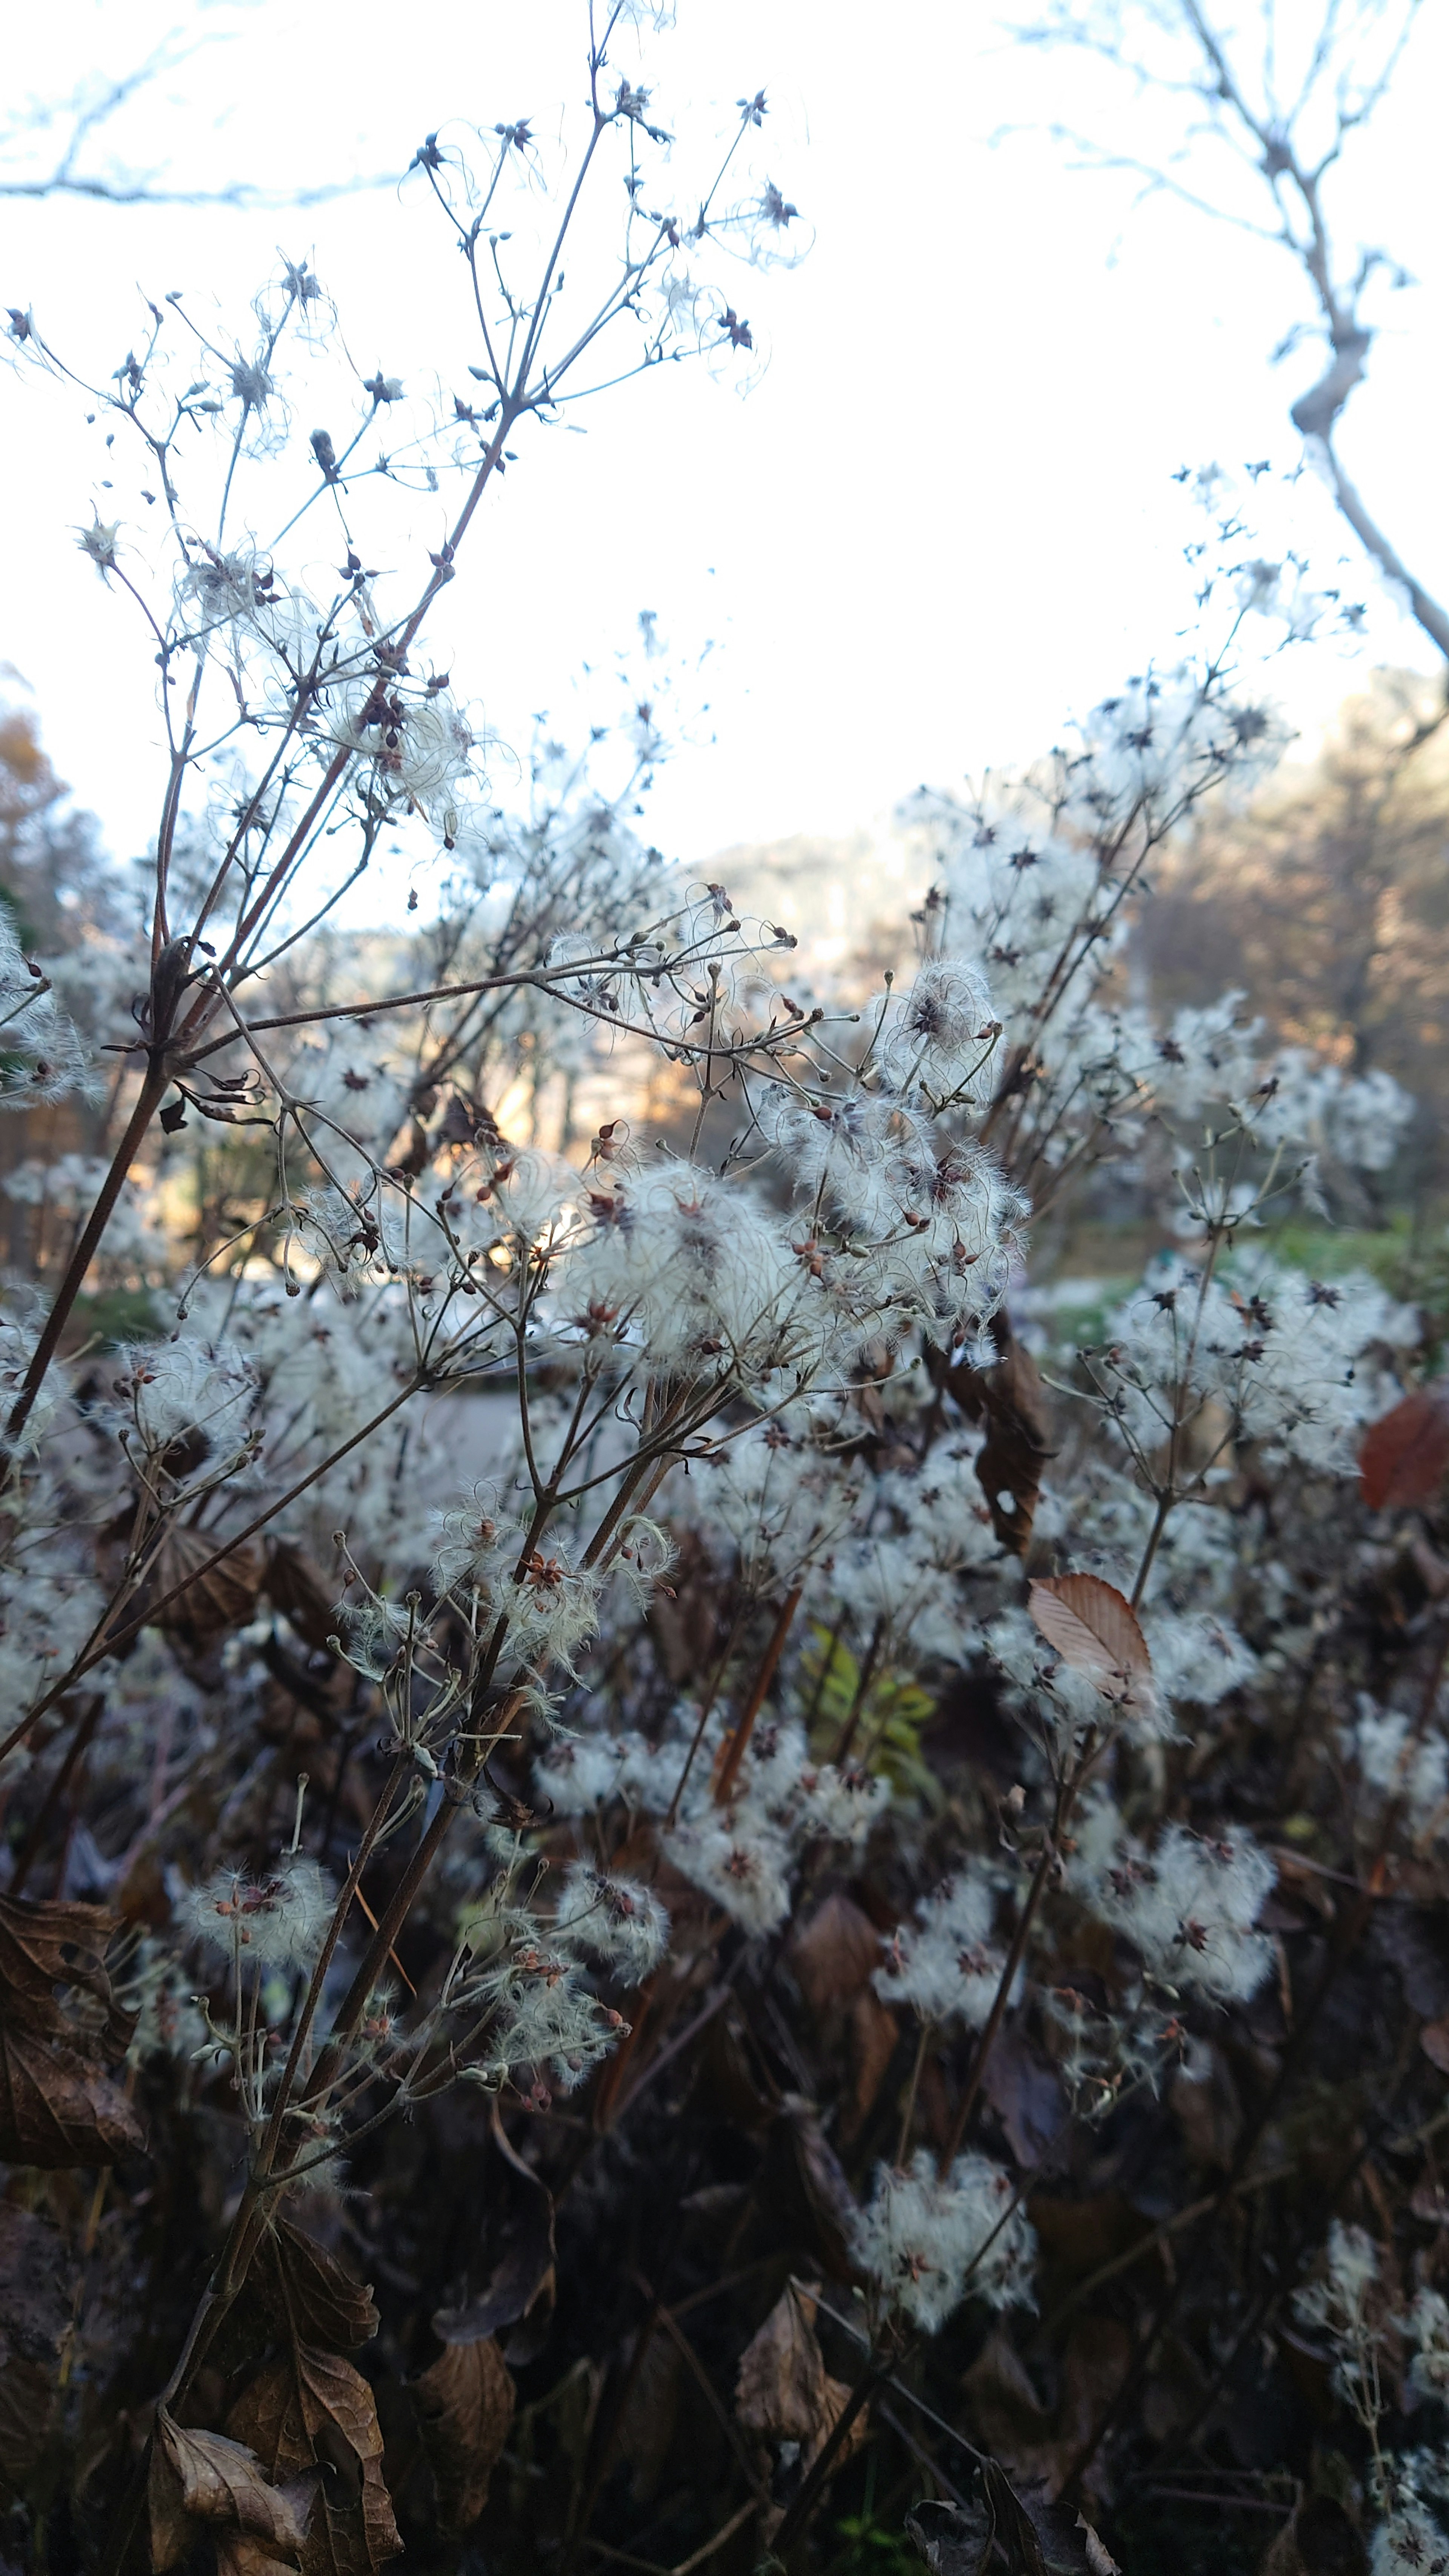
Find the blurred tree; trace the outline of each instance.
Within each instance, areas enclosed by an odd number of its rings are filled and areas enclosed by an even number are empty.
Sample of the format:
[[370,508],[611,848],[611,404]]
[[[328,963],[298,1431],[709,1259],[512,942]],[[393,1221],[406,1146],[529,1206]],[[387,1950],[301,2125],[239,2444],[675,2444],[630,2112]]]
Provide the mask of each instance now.
[[16,915],[26,950],[49,954],[75,944],[86,926],[112,927],[116,910],[115,884],[99,849],[96,819],[70,805],[68,794],[41,745],[35,719],[27,708],[0,705],[0,893]]
[[1408,672],[1379,672],[1365,691],[1344,701],[1311,762],[1286,765],[1247,813],[1219,812],[1205,819],[1160,879],[1156,901],[1145,911],[1137,952],[1156,999],[1199,1002],[1234,984],[1285,1040],[1311,1047],[1358,1073],[1382,1068],[1414,1091],[1430,1118],[1449,1091],[1449,740],[1435,722],[1440,685]]

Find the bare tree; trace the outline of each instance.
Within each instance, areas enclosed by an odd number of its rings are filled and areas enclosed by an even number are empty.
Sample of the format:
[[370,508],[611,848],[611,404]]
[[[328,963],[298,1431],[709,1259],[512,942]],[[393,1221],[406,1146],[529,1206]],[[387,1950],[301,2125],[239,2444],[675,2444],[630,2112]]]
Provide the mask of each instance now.
[[0,198],[27,200],[73,197],[111,205],[209,205],[242,209],[320,204],[346,194],[394,183],[401,174],[397,169],[282,190],[267,189],[239,178],[208,187],[179,184],[168,175],[168,163],[142,168],[122,157],[105,164],[97,160],[98,141],[139,94],[222,40],[231,30],[217,27],[190,40],[174,28],[128,69],[113,76],[94,70],[56,98],[28,99],[0,117]]
[[1418,625],[1449,660],[1449,613],[1418,579],[1369,508],[1337,452],[1335,431],[1348,400],[1365,376],[1375,334],[1372,290],[1408,286],[1408,273],[1383,247],[1362,241],[1343,249],[1330,203],[1348,151],[1382,103],[1400,67],[1422,0],[1318,0],[1306,23],[1291,25],[1278,0],[1260,0],[1254,34],[1231,27],[1196,0],[1048,0],[1045,13],[1018,31],[1029,44],[1072,46],[1103,61],[1179,114],[1181,132],[1159,162],[1142,159],[1069,128],[1053,129],[1097,166],[1135,173],[1149,192],[1160,191],[1286,250],[1311,290],[1312,316],[1294,323],[1273,354],[1279,360],[1310,338],[1326,343],[1326,362],[1316,382],[1291,405],[1290,416],[1329,482],[1338,508],[1385,577],[1403,591]]

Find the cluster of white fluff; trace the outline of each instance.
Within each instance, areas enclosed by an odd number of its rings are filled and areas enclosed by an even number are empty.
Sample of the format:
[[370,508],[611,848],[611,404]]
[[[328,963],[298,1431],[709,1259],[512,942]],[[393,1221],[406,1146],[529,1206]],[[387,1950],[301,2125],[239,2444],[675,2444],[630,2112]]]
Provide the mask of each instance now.
[[619,2016],[601,2002],[587,1982],[584,1966],[562,1949],[551,1949],[542,1930],[531,1940],[525,1925],[500,1964],[484,1973],[455,1996],[457,2005],[487,2004],[488,2018],[480,2055],[473,2061],[484,2081],[496,2086],[531,2073],[564,2093],[574,2090],[614,2047],[622,2027]]
[[1205,1285],[1191,1263],[1176,1257],[1159,1262],[1140,1291],[1109,1320],[1109,1339],[1097,1362],[1112,1399],[1111,1416],[1142,1452],[1161,1451],[1174,1422],[1190,1427],[1216,1406],[1223,1422],[1217,1446],[1225,1459],[1234,1439],[1253,1441],[1271,1463],[1295,1462],[1321,1472],[1342,1472],[1350,1463],[1352,1437],[1392,1403],[1397,1390],[1384,1362],[1417,1339],[1417,1317],[1361,1272],[1323,1283],[1265,1261],[1242,1265],[1230,1283],[1216,1277]]
[[191,1334],[178,1334],[171,1339],[126,1346],[114,1390],[131,1415],[140,1444],[148,1454],[160,1454],[187,1435],[195,1442],[200,1456],[216,1464],[234,1456],[244,1447],[259,1394],[258,1374],[249,1356],[233,1343],[208,1341]]
[[937,1890],[917,1903],[915,1927],[903,1926],[885,1941],[885,1957],[873,1980],[877,1992],[887,2004],[909,2003],[926,2022],[958,2020],[973,2030],[982,2028],[995,2001],[1006,1957],[994,1940],[998,1898],[991,1874],[982,1862],[973,1859]]
[[1360,2227],[1335,2219],[1329,2228],[1323,2277],[1293,2293],[1294,2311],[1300,2320],[1328,2334],[1338,2353],[1336,2372],[1341,2390],[1357,2402],[1364,2355],[1377,2336],[1377,2323],[1370,2316],[1370,2301],[1379,2279],[1378,2253],[1370,2236]]
[[466,1502],[437,1516],[441,1543],[434,1553],[434,1574],[439,1592],[480,1596],[482,1625],[498,1620],[505,1622],[508,1658],[530,1666],[554,1664],[571,1674],[578,1653],[596,1631],[603,1576],[598,1569],[572,1561],[568,1543],[550,1528],[536,1548],[528,1544],[527,1525],[510,1510],[493,1485],[476,1486]]
[[1415,2347],[1406,2384],[1411,2398],[1449,2402],[1449,2304],[1440,2293],[1424,2285],[1418,2290],[1406,2317],[1400,2321],[1402,2331]]
[[1247,1833],[1222,1842],[1202,1840],[1178,1824],[1165,1827],[1149,1852],[1126,1828],[1109,1798],[1100,1794],[1084,1806],[1074,1828],[1076,1849],[1069,1865],[1070,1882],[1093,1914],[1123,1935],[1139,1953],[1148,1976],[1173,1990],[1195,1992],[1214,2002],[1246,2001],[1271,1972],[1272,1941],[1252,1928],[1276,1875],[1273,1863]]
[[58,1005],[45,974],[24,956],[9,905],[0,903],[0,1107],[25,1108],[55,1102],[70,1093],[93,1087],[93,1077],[85,1048],[71,1019]]
[[1366,1693],[1359,1693],[1356,1719],[1342,1731],[1343,1749],[1356,1766],[1369,1811],[1381,1811],[1391,1803],[1399,1805],[1410,1828],[1417,1836],[1433,1825],[1449,1822],[1449,1745],[1436,1726],[1425,1731],[1402,1711],[1381,1709]]
[[1380,2514],[1370,2545],[1372,2576],[1430,2576],[1449,2567],[1443,2508],[1449,2500],[1449,2473],[1442,2448],[1385,2456],[1378,2447],[1377,2427],[1386,2400],[1380,2368],[1389,2326],[1413,2348],[1404,2390],[1408,2407],[1449,2400],[1449,2306],[1438,2292],[1421,2286],[1406,2315],[1391,2318],[1383,2292],[1378,2250],[1364,2229],[1336,2219],[1330,2224],[1322,2274],[1292,2295],[1297,2321],[1325,2339],[1332,2355],[1334,2384],[1374,2439],[1373,2500]]
[[560,1816],[586,1816],[617,1797],[642,1814],[675,1819],[663,1842],[672,1865],[719,1904],[746,1933],[759,1937],[776,1929],[789,1912],[794,1871],[806,1847],[817,1840],[857,1849],[890,1799],[889,1781],[881,1777],[812,1761],[802,1728],[788,1721],[764,1720],[756,1726],[740,1766],[735,1793],[727,1804],[716,1804],[712,1782],[728,1731],[723,1712],[712,1712],[690,1763],[699,1717],[688,1702],[679,1702],[662,1737],[655,1744],[632,1730],[559,1736],[534,1763],[535,1794]]
[[225,1869],[178,1897],[172,1912],[183,1938],[197,1940],[241,1967],[312,1967],[333,1914],[336,1892],[314,1859],[301,1852],[284,1855],[273,1872],[263,1878]]
[[556,1902],[552,1929],[554,1940],[617,1972],[628,1984],[639,1984],[665,1956],[669,1941],[669,1916],[658,1898],[639,1882],[618,1878],[581,1859],[566,1868],[562,1891]]
[[[94,1205],[107,1172],[105,1161],[93,1156],[70,1152],[50,1158],[30,1157],[20,1163],[0,1181],[0,1189],[13,1203],[44,1211],[50,1260],[69,1250],[70,1240]],[[169,1261],[169,1248],[154,1192],[129,1177],[108,1220],[99,1259],[105,1270],[163,1272]]]
[[878,2168],[871,2201],[854,2218],[851,2240],[854,2259],[891,2308],[929,2333],[938,2330],[968,2295],[994,2308],[1033,2304],[1034,2231],[1014,2196],[1010,2175],[977,2153],[958,2157],[943,2177],[930,2154],[922,2149],[906,2171],[883,2165]]
[[697,1761],[664,1848],[680,1872],[713,1898],[745,1932],[757,1935],[775,1930],[789,1912],[794,1871],[807,1846],[818,1841],[858,1849],[891,1798],[886,1778],[812,1761],[802,1727],[784,1719],[757,1724],[739,1773],[737,1792],[727,1806],[714,1804],[709,1772]]

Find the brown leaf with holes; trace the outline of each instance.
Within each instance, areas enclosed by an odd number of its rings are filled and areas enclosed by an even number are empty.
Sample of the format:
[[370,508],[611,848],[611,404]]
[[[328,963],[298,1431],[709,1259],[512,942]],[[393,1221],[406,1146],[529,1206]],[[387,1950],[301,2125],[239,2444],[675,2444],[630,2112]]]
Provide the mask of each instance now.
[[961,1363],[940,1370],[941,1381],[971,1423],[985,1423],[986,1436],[973,1470],[990,1509],[994,1532],[1000,1544],[1019,1557],[1025,1556],[1030,1541],[1044,1467],[1051,1454],[1044,1389],[1034,1360],[1015,1338],[1005,1314],[997,1314],[988,1327],[999,1355],[994,1365],[984,1370]]
[[[144,2147],[144,2131],[129,2101],[88,2052],[94,2047],[121,2054],[134,2028],[134,2017],[116,2005],[104,1963],[105,1946],[118,1926],[114,1917],[91,1905],[0,1897],[0,2159],[52,2170],[74,2165],[107,2164]],[[102,2010],[99,2030],[73,2022],[53,1991],[58,1983],[83,1990]]]
[[[806,2471],[823,2447],[852,2393],[846,2384],[828,2377],[815,2330],[816,2302],[806,2286],[790,2283],[740,2358],[736,2384],[736,2411],[742,2427],[769,2442],[793,2441],[801,2446],[802,2464]],[[863,2408],[841,2448],[841,2461],[850,2456],[866,2438],[867,2416]]]
[[455,2535],[469,2529],[486,2507],[492,2471],[507,2440],[516,2404],[515,2384],[494,2339],[447,2344],[439,2357],[411,2386],[423,2444],[435,2481],[440,2519],[446,2531]]
[[147,2478],[153,2566],[161,2576],[187,2554],[202,2534],[198,2526],[221,2525],[264,2546],[253,2567],[279,2561],[294,2569],[303,2546],[307,2498],[296,2490],[285,2491],[267,2481],[256,2454],[244,2444],[216,2433],[180,2428],[163,2408],[158,2414]]
[[270,2313],[304,2344],[325,2349],[355,2349],[375,2337],[379,2320],[369,2287],[358,2282],[338,2259],[283,2215],[259,2249],[249,2277]]
[[866,1914],[842,1892],[829,1894],[790,1942],[789,1959],[802,1993],[811,2010],[818,2014],[835,2005],[850,2003],[861,1993],[882,1956],[880,1938]]
[[1415,1389],[1369,1427],[1360,1446],[1359,1464],[1365,1502],[1371,1510],[1418,1505],[1433,1499],[1449,1466],[1449,1389],[1439,1386]]
[[134,2017],[116,2004],[105,1965],[105,1950],[121,1927],[118,1919],[104,1909],[88,1904],[0,1896],[0,2018],[44,2031],[64,2030],[65,2016],[52,1990],[58,1983],[85,1990],[106,2008],[103,2045],[119,2056],[127,2046],[134,2030]]
[[0,2160],[54,2171],[71,2166],[110,2165],[125,2155],[144,2151],[145,2135],[131,2102],[102,2069],[63,2041],[26,2027],[9,2027],[0,2021]]
[[1068,1668],[1089,1678],[1103,1695],[1119,1701],[1138,1701],[1150,1691],[1151,1657],[1133,1607],[1116,1587],[1089,1573],[1033,1580],[1029,1587],[1029,1609],[1037,1628]]
[[252,2447],[273,2475],[287,2476],[321,2458],[328,2470],[308,2535],[303,2561],[304,2576],[336,2568],[368,2574],[401,2552],[401,2544],[381,2466],[383,2444],[371,2387],[354,2366],[339,2355],[298,2341],[289,2355],[268,2365],[245,2389],[227,2418],[231,2435]]

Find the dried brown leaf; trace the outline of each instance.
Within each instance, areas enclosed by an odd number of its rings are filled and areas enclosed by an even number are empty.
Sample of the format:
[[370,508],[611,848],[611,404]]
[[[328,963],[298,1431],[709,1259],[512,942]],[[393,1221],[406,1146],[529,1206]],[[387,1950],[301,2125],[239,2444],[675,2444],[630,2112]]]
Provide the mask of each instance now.
[[128,2046],[135,2018],[116,2005],[104,1961],[108,1944],[121,1927],[117,1916],[90,1904],[0,1896],[0,2019],[12,2025],[21,2022],[40,2031],[64,2032],[65,2015],[52,1990],[59,1983],[87,1991],[106,2007],[105,2045],[118,2055]]
[[151,1578],[138,1606],[144,1615],[148,1596],[159,1604],[153,1624],[200,1648],[250,1621],[263,1580],[263,1559],[259,1546],[248,1541],[210,1565],[217,1543],[214,1535],[187,1526],[173,1526],[159,1549]]
[[179,2427],[164,2409],[158,2415],[148,2475],[153,2566],[162,2575],[186,2553],[199,2536],[196,2525],[221,2524],[262,2543],[288,2566],[295,2566],[303,2543],[306,2513],[296,2491],[285,2493],[266,2479],[256,2454],[244,2444],[219,2434]]
[[297,1635],[317,1652],[325,1652],[338,1627],[337,1585],[326,1577],[304,1550],[289,1540],[275,1539],[268,1546],[263,1587],[274,1608],[284,1615]]
[[736,2383],[735,2408],[742,2426],[768,2440],[793,2440],[805,2445],[815,2438],[824,2410],[825,2367],[814,2325],[816,2306],[806,2290],[790,2283],[740,2358]]
[[371,2387],[354,2366],[339,2355],[299,2341],[289,2355],[267,2366],[245,2389],[227,2418],[232,2435],[251,2446],[274,2475],[285,2477],[321,2458],[346,2479],[349,2491],[339,2503],[328,2481],[309,2527],[303,2570],[340,2568],[374,2571],[402,2549],[381,2467],[383,2444]]
[[1360,1446],[1359,1463],[1365,1501],[1371,1510],[1420,1504],[1433,1498],[1449,1465],[1449,1392],[1440,1386],[1415,1389],[1369,1427]]
[[1134,1610],[1119,1589],[1089,1573],[1069,1575],[1033,1580],[1029,1588],[1029,1608],[1036,1626],[1068,1667],[1088,1677],[1105,1695],[1121,1699],[1151,1680],[1151,1656]]
[[[736,2384],[736,2409],[741,2426],[767,2441],[800,2443],[803,2468],[807,2471],[831,2435],[852,2394],[848,2385],[827,2375],[815,2330],[816,2303],[807,2286],[791,2282],[741,2357]],[[860,2410],[840,2450],[842,2464],[866,2440],[868,2425],[866,2410]]]
[[364,2345],[376,2334],[379,2320],[369,2287],[359,2283],[336,2257],[283,2216],[260,2248],[250,2276],[269,2311],[302,2343],[313,2347],[351,2349]]
[[818,2265],[834,2280],[852,2282],[858,2277],[851,2249],[857,2207],[839,2159],[824,2134],[814,2108],[800,2097],[788,2096],[782,2104],[771,2131],[757,2193],[758,2200],[791,2235],[813,2267]]
[[852,2002],[866,1986],[881,1957],[880,1938],[866,1914],[842,1892],[830,1893],[790,1943],[790,1960],[800,1989],[811,2010],[819,2014],[833,2005]]
[[52,2170],[79,2165],[106,2165],[144,2149],[145,2135],[132,2104],[101,2068],[63,2041],[25,2026],[0,2024],[0,2160]]
[[975,1473],[985,1495],[997,1540],[1019,1558],[1028,1551],[1044,1467],[1051,1453],[1044,1390],[1033,1358],[1015,1339],[1005,1314],[993,1318],[990,1329],[1000,1357],[985,1371],[962,1363],[944,1370],[944,1384],[969,1420],[986,1424],[986,1438],[975,1462]]
[[464,2532],[476,2521],[486,2506],[492,2470],[507,2440],[516,2402],[515,2386],[495,2340],[447,2344],[439,2357],[411,2386],[422,2439],[436,2485],[440,2519],[449,2534]]

